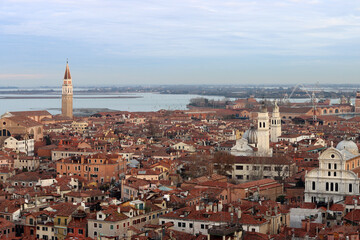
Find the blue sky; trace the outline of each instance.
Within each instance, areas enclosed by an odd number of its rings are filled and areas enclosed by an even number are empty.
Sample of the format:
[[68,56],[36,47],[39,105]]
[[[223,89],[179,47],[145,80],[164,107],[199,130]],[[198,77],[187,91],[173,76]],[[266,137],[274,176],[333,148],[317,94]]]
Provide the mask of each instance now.
[[359,83],[360,75],[360,0],[260,0],[256,1],[244,0],[130,0],[0,0],[0,86],[17,86],[46,85],[55,86],[61,82],[67,57],[75,86],[99,85],[150,84],[214,84],[313,83]]

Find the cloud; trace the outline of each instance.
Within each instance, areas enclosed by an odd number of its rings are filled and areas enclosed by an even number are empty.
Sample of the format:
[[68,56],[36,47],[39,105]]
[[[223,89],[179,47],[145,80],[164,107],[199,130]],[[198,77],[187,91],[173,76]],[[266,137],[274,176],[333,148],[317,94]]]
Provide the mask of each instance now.
[[[215,56],[251,54],[287,54],[291,55],[326,54],[323,48],[330,48],[338,45],[345,40],[357,45],[360,39],[359,12],[360,3],[355,0],[350,0],[345,3],[339,0],[330,1],[310,0],[237,1],[233,0],[210,0],[206,1],[198,0],[135,0],[131,1],[119,0],[93,0],[89,1],[81,0],[76,1],[64,0],[49,1],[45,0],[28,1],[24,0],[3,0],[0,9],[0,35],[9,35],[47,37],[62,41],[73,41],[79,43],[89,44],[93,49],[104,48],[103,53],[125,56]],[[327,52],[332,54],[332,49]]]

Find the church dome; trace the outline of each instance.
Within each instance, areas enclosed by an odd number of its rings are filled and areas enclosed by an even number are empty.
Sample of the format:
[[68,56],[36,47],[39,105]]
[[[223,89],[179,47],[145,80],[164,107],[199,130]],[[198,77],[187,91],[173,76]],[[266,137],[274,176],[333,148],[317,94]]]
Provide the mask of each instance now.
[[354,142],[350,140],[342,140],[341,143],[340,141],[336,147],[336,149],[341,150],[339,151],[343,150],[346,150],[351,153],[355,155],[359,155],[359,150],[355,142]]
[[246,131],[245,132],[243,136],[244,139],[247,139],[249,144],[256,144],[258,141],[257,130],[253,127],[252,127]]

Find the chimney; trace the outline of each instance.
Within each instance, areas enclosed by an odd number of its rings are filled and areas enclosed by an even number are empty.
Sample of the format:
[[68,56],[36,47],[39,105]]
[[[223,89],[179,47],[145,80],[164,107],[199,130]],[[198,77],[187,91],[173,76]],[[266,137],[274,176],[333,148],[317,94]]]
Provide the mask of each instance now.
[[8,211],[8,207],[6,206],[4,210],[7,214]]
[[357,205],[358,201],[357,199],[354,199],[354,209],[356,210],[357,209]]
[[310,228],[310,218],[306,217],[306,218],[302,220],[302,229],[303,229],[307,232],[309,232]]
[[242,215],[241,210],[240,208],[236,208],[236,211],[238,219],[241,219],[241,213]]
[[218,206],[218,210],[219,212],[223,211],[223,206],[222,201],[219,201]]
[[121,213],[121,208],[119,207],[121,206],[117,207],[117,212],[120,213]]
[[198,205],[196,205],[196,211],[199,211],[200,210],[200,206]]

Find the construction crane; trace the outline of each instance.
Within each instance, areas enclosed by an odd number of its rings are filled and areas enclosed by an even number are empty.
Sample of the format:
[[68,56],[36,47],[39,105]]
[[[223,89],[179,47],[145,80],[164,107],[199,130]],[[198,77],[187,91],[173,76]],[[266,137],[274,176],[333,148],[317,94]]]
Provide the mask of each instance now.
[[318,88],[319,82],[316,83],[316,88],[314,88],[311,95],[310,94],[309,92],[302,83],[300,83],[296,84],[291,93],[289,96],[284,96],[283,101],[284,102],[286,102],[290,100],[295,91],[301,87],[301,89],[303,89],[308,97],[310,98],[313,110],[313,117],[312,115],[313,120],[313,124],[316,124],[317,120],[316,109],[317,111],[317,98],[315,94],[315,89]]

